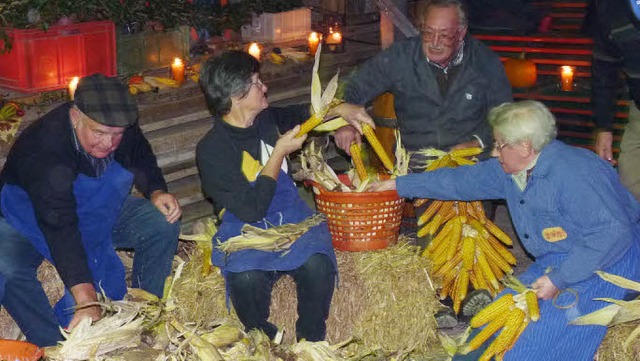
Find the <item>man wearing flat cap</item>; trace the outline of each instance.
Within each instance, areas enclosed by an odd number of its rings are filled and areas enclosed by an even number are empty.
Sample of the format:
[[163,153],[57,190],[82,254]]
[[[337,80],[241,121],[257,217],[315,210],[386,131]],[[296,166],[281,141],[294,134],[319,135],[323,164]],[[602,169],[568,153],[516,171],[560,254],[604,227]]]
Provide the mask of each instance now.
[[[110,299],[120,299],[126,294],[125,269],[115,252],[115,248],[134,250],[132,285],[162,297],[165,278],[170,274],[172,260],[176,250],[181,210],[176,198],[167,192],[167,187],[150,146],[137,123],[138,108],[126,85],[117,79],[96,74],[81,79],[75,93],[75,100],[62,105],[48,113],[24,130],[10,151],[0,177],[0,299],[29,341],[40,346],[50,346],[62,339],[58,326],[73,328],[82,318],[89,317],[97,321],[101,316],[100,306],[91,305],[102,290]],[[45,258],[54,264],[66,288],[65,295],[52,309],[35,271]],[[145,198],[130,195],[133,184]]]

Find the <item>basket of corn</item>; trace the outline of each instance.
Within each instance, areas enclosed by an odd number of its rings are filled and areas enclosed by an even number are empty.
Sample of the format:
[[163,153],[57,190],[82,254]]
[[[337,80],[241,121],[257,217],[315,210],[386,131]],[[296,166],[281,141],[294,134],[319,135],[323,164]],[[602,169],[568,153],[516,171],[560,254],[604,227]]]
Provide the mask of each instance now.
[[[381,249],[397,242],[404,206],[404,201],[395,191],[373,192],[349,192],[328,190],[319,183],[313,182],[316,206],[319,211],[325,214],[331,235],[334,248],[344,251],[363,251]],[[349,185],[348,177],[340,174],[339,178],[345,185]]]

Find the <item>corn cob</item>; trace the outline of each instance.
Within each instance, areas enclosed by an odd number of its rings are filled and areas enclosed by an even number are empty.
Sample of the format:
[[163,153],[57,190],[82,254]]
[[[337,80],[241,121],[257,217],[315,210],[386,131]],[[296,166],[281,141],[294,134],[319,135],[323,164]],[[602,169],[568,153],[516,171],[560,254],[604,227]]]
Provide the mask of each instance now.
[[297,135],[296,134],[296,138],[300,137],[308,133],[316,127],[322,123],[325,114],[320,113],[316,113],[311,116],[311,117],[301,124],[300,128]]
[[467,351],[472,351],[477,349],[502,327],[503,327],[506,322],[507,317],[496,317],[483,329],[471,340],[467,346]]
[[417,224],[419,226],[425,223],[434,215],[443,204],[445,202],[438,200],[434,200],[427,208],[423,213],[418,219]]
[[482,202],[478,201],[474,201],[469,203],[474,210],[474,214],[475,214],[477,219],[482,223],[486,223],[487,218],[485,212]]
[[500,284],[496,276],[486,258],[482,252],[477,252],[476,256],[476,260],[479,264],[479,268],[482,272],[483,275],[488,282],[496,289],[500,289]]
[[363,123],[362,126],[363,133],[371,146],[383,164],[386,169],[393,172],[394,165],[391,159],[384,149],[379,141],[370,125]]
[[491,235],[490,234],[489,232],[481,222],[474,218],[470,218],[468,222],[469,225],[479,233],[482,237],[487,238]]
[[511,246],[513,243],[509,236],[508,236],[498,227],[490,220],[486,218],[485,228],[499,240],[506,245]]
[[468,157],[478,155],[482,153],[482,148],[476,147],[469,147],[471,148],[467,148],[459,149],[449,152],[450,157]]
[[458,165],[471,165],[475,164],[475,162],[471,160],[465,158],[453,156],[450,156],[451,160],[454,162]]
[[494,349],[496,353],[500,353],[507,350],[515,341],[515,340],[519,334],[522,324],[526,318],[526,314],[519,308],[515,308],[510,311],[504,326],[500,333],[492,343],[495,344]]
[[475,258],[475,249],[476,247],[474,238],[466,236],[463,240],[462,250],[463,256],[463,268],[466,270],[472,270]]
[[[474,275],[479,287],[475,289],[486,289],[490,291],[491,292],[492,290],[486,280],[479,267],[478,263],[474,263],[473,268],[473,275]],[[493,291],[492,294],[493,296]]]
[[363,162],[362,158],[361,149],[361,145],[356,142],[353,142],[350,147],[350,151],[353,163],[355,167],[357,173],[360,180],[363,181],[368,178],[366,169]]
[[490,245],[486,239],[482,237],[477,237],[477,243],[480,249],[485,255],[490,263],[498,267],[503,272],[508,274],[512,274],[513,270],[504,258]]
[[532,290],[525,291],[525,296],[528,313],[529,318],[534,322],[538,321],[540,317],[540,311],[537,297],[536,293]]
[[469,280],[469,274],[467,270],[461,270],[457,278],[456,286],[454,290],[454,296],[453,298],[454,302],[453,307],[455,314],[459,313],[460,307],[462,302],[467,295]]
[[435,270],[434,275],[437,276],[441,276],[448,272],[450,270],[457,266],[461,261],[462,257],[460,253],[456,253],[456,255],[443,264],[443,266],[439,269]]
[[499,253],[501,257],[511,265],[515,265],[517,262],[516,258],[513,255],[508,249],[506,249],[504,245],[498,241],[495,237],[491,236],[487,240],[491,247]]
[[418,198],[420,199],[416,199],[413,203],[413,206],[416,208],[418,208],[427,203],[430,200],[427,198]]
[[516,304],[511,293],[507,293],[503,295],[503,296],[496,300],[480,311],[470,320],[470,326],[474,328],[478,328],[500,316],[509,312],[510,308]]

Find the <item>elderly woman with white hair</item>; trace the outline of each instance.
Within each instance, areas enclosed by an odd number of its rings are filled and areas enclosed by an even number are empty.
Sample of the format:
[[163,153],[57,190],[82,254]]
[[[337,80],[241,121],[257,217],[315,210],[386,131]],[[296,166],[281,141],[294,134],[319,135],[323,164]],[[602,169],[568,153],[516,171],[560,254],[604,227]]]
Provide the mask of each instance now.
[[[524,247],[536,260],[518,279],[535,290],[539,299],[541,314],[540,321],[529,324],[512,349],[504,355],[504,360],[591,360],[607,330],[605,326],[580,326],[568,324],[575,318],[604,307],[607,303],[593,299],[599,297],[624,298],[627,291],[599,278],[594,272],[599,270],[638,280],[640,257],[640,205],[619,181],[616,171],[606,162],[590,151],[569,146],[555,139],[557,131],[554,117],[544,105],[535,101],[524,101],[516,103],[505,103],[491,110],[488,117],[496,142],[493,149],[493,158],[474,165],[409,175],[373,184],[369,190],[396,189],[400,196],[410,198],[428,198],[450,200],[505,199],[516,231]],[[456,356],[455,360],[477,360],[484,350],[480,349],[469,354]],[[509,289],[502,292],[515,292]]]

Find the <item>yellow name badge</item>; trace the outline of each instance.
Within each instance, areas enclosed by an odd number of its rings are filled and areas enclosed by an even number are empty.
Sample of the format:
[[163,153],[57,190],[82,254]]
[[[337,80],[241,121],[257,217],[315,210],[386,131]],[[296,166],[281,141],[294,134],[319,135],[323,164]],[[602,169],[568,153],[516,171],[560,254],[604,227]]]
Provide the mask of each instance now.
[[567,234],[565,230],[563,228],[559,227],[550,227],[552,228],[547,228],[542,231],[542,235],[545,240],[549,242],[557,242],[563,240],[567,238]]

